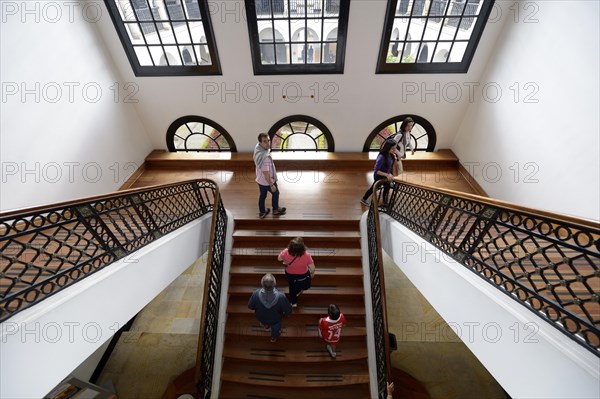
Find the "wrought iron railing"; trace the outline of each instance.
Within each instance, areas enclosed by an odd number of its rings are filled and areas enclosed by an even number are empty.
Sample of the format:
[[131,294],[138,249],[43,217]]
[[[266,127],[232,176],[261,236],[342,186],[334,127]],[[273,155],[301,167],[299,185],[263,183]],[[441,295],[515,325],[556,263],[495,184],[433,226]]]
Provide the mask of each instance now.
[[375,359],[377,378],[377,384],[378,398],[383,399],[387,398],[387,383],[391,378],[391,373],[390,342],[387,321],[387,314],[385,286],[380,235],[378,206],[374,205],[379,203],[379,197],[381,193],[376,185],[371,205],[367,216],[368,246],[369,267],[370,275],[372,307],[374,333],[375,341]]
[[[383,211],[452,257],[460,263],[598,356],[600,352],[600,223],[521,207],[515,205],[482,197],[394,181],[388,185],[389,191],[381,207]],[[382,185],[376,187],[381,191]]]
[[150,243],[213,210],[214,201],[219,198],[217,185],[209,180],[195,180],[141,189],[129,190],[107,195],[31,209],[0,214],[0,321],[4,321],[19,312],[66,288]]
[[218,338],[217,332],[219,321],[219,308],[221,295],[224,263],[225,259],[225,245],[227,234],[227,226],[228,220],[226,211],[217,190],[214,198],[218,206],[214,207],[213,212],[211,231],[211,238],[209,246],[204,290],[202,318],[199,335],[198,348],[195,375],[196,387],[202,398],[210,399],[211,395],[214,366],[215,349]]

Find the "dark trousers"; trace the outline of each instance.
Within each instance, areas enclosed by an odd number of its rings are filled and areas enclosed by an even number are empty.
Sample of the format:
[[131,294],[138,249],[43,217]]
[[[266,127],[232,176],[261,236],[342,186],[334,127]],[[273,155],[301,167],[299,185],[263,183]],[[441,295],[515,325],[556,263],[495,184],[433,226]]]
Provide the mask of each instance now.
[[259,189],[260,193],[258,203],[260,214],[265,213],[266,209],[265,208],[265,201],[268,193],[271,193],[272,197],[272,206],[273,210],[279,209],[279,202],[278,204],[279,196],[279,192],[278,187],[276,182],[274,185],[276,189],[276,192],[271,192],[269,186],[264,186],[259,184]]
[[[373,193],[374,186],[377,181],[382,179],[386,179],[386,177],[376,174],[374,174],[374,181],[370,188],[366,191],[362,199],[365,201],[370,197]],[[387,198],[387,193],[389,189],[389,184],[385,183],[384,185],[383,198]]]
[[289,287],[290,303],[293,304],[297,303],[297,299],[298,295],[301,291],[309,289],[311,285],[311,281],[310,270],[306,273],[301,275],[297,274],[290,274],[286,272],[286,277],[288,281]]

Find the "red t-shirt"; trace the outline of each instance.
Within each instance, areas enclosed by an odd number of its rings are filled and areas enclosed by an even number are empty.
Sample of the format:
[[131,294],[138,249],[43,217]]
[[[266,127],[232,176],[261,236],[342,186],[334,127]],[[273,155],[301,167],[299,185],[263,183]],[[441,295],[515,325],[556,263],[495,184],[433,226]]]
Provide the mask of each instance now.
[[298,257],[294,261],[294,256],[290,255],[286,247],[279,255],[284,262],[288,265],[286,268],[287,273],[292,274],[296,274],[301,275],[307,273],[308,269],[308,265],[314,264],[313,258],[307,250],[303,255]]
[[339,342],[342,328],[346,323],[344,315],[341,312],[338,320],[332,320],[328,317],[320,319],[319,324],[319,328],[322,336],[325,341],[329,343],[335,343]]

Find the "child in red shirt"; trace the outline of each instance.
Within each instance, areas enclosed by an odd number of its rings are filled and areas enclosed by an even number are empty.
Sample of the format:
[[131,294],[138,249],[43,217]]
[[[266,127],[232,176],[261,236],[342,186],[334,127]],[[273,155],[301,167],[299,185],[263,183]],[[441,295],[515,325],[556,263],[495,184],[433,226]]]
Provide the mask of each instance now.
[[337,305],[331,303],[328,308],[328,317],[319,319],[318,335],[327,343],[326,348],[331,357],[335,359],[336,357],[336,347],[340,340],[341,330],[346,323],[345,317],[340,311]]

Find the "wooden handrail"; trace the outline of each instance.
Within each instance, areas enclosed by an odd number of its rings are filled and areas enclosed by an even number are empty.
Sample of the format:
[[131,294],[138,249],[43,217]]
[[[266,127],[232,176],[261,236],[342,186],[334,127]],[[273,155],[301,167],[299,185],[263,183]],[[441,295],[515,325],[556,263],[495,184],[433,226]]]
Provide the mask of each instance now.
[[600,229],[600,222],[590,219],[548,211],[531,208],[506,201],[491,198],[483,196],[456,191],[449,189],[428,186],[410,182],[403,181],[402,179],[394,178],[394,181],[404,184],[408,186],[412,186],[423,189],[435,191],[461,198],[478,201],[490,205],[502,207],[521,212],[530,214],[534,216],[539,216],[547,218],[553,218],[575,224],[581,226]]
[[54,203],[25,208],[16,209],[4,212],[0,212],[0,218],[8,218],[31,213],[38,213],[52,211],[61,208],[71,207],[75,205],[102,200],[108,200],[132,194],[145,192],[156,189],[180,185],[180,184],[207,181],[212,181],[209,179],[189,179],[172,183],[151,185],[140,188],[129,189],[118,191],[87,197],[82,197],[77,199]]

